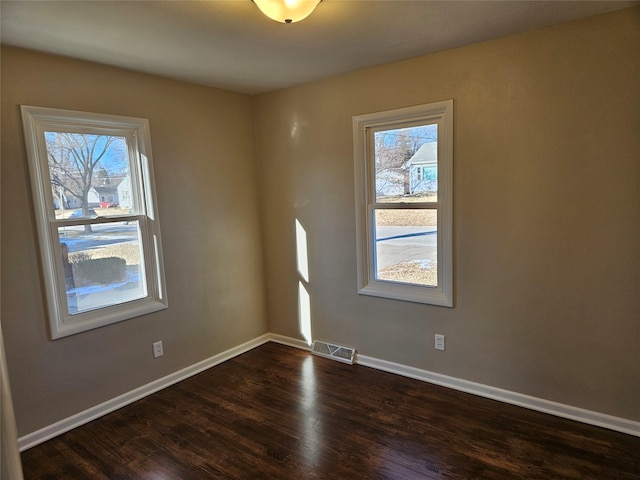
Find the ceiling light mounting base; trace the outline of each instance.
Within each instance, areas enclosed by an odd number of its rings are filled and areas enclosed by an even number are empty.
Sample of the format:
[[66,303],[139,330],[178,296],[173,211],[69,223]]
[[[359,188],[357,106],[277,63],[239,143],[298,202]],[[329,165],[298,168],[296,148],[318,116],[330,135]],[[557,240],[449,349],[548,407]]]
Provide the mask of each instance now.
[[278,22],[288,24],[300,21],[308,17],[322,0],[252,0],[266,16]]

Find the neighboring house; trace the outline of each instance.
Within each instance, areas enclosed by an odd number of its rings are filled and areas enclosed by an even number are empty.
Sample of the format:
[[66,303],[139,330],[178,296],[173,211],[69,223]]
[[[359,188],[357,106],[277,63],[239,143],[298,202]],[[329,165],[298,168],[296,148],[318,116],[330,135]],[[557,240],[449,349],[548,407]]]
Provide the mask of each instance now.
[[[100,198],[100,193],[94,188],[96,187],[93,187],[89,190],[87,199],[88,203],[88,207],[94,207],[99,206]],[[77,199],[78,203],[80,203],[80,207],[82,206],[80,201]]]
[[129,208],[133,207],[131,197],[131,180],[128,175],[121,180],[117,186],[117,197],[119,200],[119,206],[123,208]]
[[409,169],[410,189],[410,194],[421,192],[432,192],[437,190],[437,142],[424,143],[407,163]]
[[[61,208],[65,210],[76,209],[82,208],[82,203],[81,199],[67,192],[63,193],[56,188],[54,191],[54,208],[57,210]],[[88,193],[88,207],[95,207],[99,206],[100,200],[100,194],[93,186]]]
[[[63,207],[65,210],[82,208],[82,200],[75,196],[65,193],[63,197],[64,200]],[[88,207],[95,207],[99,206],[100,200],[99,194],[93,186],[88,193]],[[58,195],[58,199],[54,199],[54,207],[59,208],[59,199],[60,195]]]
[[[131,180],[128,175],[123,177],[118,177],[112,178],[112,185],[103,185],[98,187],[94,187],[90,190],[96,193],[98,197],[99,206],[103,207],[118,206],[125,208],[132,208],[131,185]],[[90,197],[90,206],[92,200]]]
[[[128,176],[118,178],[115,181],[116,186],[110,185],[106,185],[91,187],[88,193],[88,208],[115,206],[120,206],[126,208],[132,208],[131,199],[131,180]],[[54,198],[54,208],[57,210],[62,206],[65,210],[82,208],[82,201],[77,197],[67,193],[62,194],[62,203],[61,200],[61,193],[56,189],[53,194]]]
[[[103,207],[113,206],[118,204],[118,192],[116,187],[112,186],[100,186],[98,187],[92,187],[89,193],[89,197],[88,202],[90,207],[100,206]],[[97,199],[97,202],[94,201]]]
[[376,177],[376,192],[378,196],[388,196],[409,195],[421,192],[432,192],[437,190],[437,142],[424,143],[411,158],[406,163],[404,168],[388,169],[377,172]]

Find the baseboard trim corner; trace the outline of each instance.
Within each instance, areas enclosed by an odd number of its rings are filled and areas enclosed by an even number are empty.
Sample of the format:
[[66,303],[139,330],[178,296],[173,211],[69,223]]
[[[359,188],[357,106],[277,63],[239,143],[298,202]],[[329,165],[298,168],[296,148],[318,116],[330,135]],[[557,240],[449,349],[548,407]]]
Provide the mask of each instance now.
[[89,422],[170,386],[197,374],[268,342],[271,341],[272,335],[268,333],[201,361],[114,398],[83,411],[36,431],[23,436],[18,439],[18,447],[21,452]]
[[309,351],[311,350],[311,346],[308,343],[301,339],[297,339],[285,336],[279,334],[275,334],[271,333],[269,336],[269,340],[272,342],[281,344]]
[[[640,422],[634,421],[530,396],[424,370],[368,356],[357,354],[355,363],[361,365],[491,399],[572,420],[640,437]],[[268,342],[273,342],[304,350],[310,351],[310,346],[303,340],[272,333],[267,333],[256,338],[154,381],[41,429],[18,438],[18,445],[21,452],[89,422],[208,369]]]

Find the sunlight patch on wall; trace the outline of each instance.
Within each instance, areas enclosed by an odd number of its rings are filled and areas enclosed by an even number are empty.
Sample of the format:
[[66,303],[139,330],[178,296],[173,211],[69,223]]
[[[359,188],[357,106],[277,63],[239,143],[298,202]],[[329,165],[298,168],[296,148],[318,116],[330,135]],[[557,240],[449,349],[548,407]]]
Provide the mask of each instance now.
[[297,219],[295,220],[296,229],[296,239],[297,267],[300,277],[298,291],[298,304],[299,326],[300,332],[308,345],[312,345],[311,320],[310,297],[306,285],[309,281],[309,276],[307,246],[307,238],[305,230]]
[[305,282],[309,282],[308,262],[307,247],[307,238],[305,230],[296,218],[296,235],[297,257],[297,266],[299,274],[301,275]]
[[299,321],[300,333],[302,334],[308,345],[312,345],[311,322],[310,297],[303,283],[300,280],[299,285],[299,290],[298,294],[299,300]]

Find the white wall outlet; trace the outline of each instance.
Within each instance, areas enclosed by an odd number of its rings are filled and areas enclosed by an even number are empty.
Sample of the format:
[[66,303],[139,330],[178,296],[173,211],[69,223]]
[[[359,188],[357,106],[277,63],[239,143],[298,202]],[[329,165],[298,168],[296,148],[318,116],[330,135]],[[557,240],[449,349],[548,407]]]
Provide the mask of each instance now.
[[153,354],[154,358],[157,358],[163,355],[163,344],[162,340],[157,342],[153,343]]
[[435,348],[436,350],[445,351],[445,335],[435,334]]

